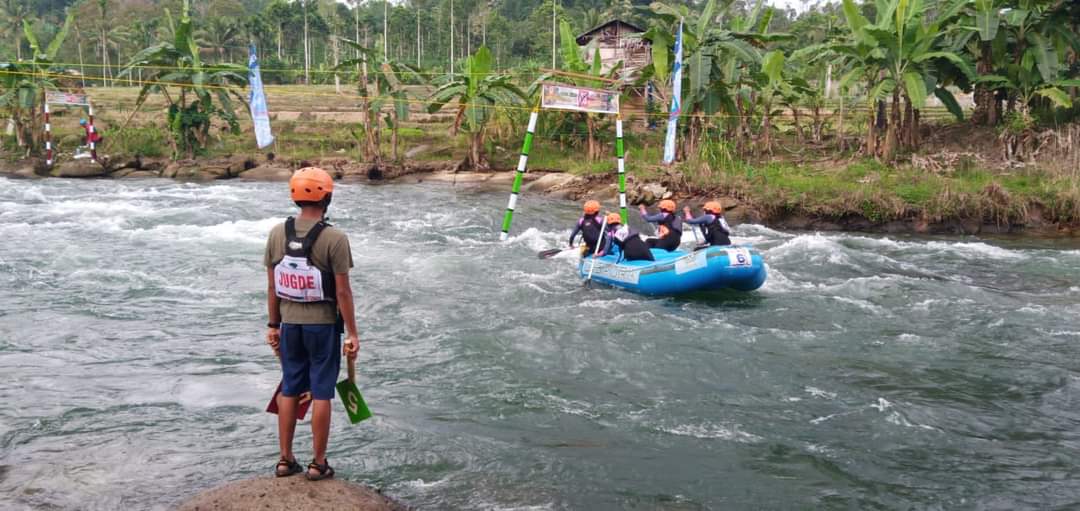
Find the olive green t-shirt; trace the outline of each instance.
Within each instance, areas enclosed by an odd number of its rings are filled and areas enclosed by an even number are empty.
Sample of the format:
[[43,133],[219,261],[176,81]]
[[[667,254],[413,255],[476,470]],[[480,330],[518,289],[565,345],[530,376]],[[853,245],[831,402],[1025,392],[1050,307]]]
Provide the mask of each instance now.
[[[311,263],[317,268],[323,271],[329,270],[336,274],[348,273],[353,264],[349,242],[345,233],[334,227],[327,227],[322,232],[311,249]],[[324,302],[316,303],[300,303],[283,299],[279,301],[282,322],[293,324],[334,324],[336,320],[336,304]],[[284,222],[274,227],[269,234],[264,256],[264,265],[271,269],[284,258],[286,237]],[[306,236],[309,231],[318,221],[296,218],[295,223],[296,234],[300,237]]]

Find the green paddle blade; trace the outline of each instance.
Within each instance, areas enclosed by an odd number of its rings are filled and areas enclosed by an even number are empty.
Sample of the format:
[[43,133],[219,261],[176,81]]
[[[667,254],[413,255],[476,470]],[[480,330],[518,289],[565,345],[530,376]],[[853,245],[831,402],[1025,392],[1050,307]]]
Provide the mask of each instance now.
[[373,416],[368,408],[360,392],[353,381],[346,379],[337,384],[336,388],[341,398],[348,416],[353,425]]

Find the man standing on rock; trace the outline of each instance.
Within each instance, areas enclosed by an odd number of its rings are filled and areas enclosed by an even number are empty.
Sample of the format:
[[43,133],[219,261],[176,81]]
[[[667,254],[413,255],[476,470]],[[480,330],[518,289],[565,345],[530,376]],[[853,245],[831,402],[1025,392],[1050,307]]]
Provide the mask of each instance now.
[[332,197],[334,179],[322,169],[309,167],[297,171],[289,181],[291,198],[300,209],[299,216],[289,218],[270,232],[264,256],[268,282],[268,322],[267,342],[281,358],[282,374],[282,391],[278,399],[278,418],[280,457],[274,472],[280,477],[303,472],[292,451],[299,394],[310,389],[312,396],[312,425],[314,457],[305,474],[309,480],[332,478],[334,473],[326,458],[331,414],[331,402],[340,365],[339,342],[343,327],[347,334],[340,353],[354,360],[359,349],[349,271],[353,264],[348,238],[343,232],[326,223],[325,216]]

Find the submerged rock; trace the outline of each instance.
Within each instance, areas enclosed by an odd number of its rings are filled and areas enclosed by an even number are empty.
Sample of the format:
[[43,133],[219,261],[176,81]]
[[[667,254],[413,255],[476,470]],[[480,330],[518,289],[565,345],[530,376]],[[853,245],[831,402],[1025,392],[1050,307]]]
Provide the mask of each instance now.
[[233,482],[202,493],[179,506],[179,511],[198,511],[215,510],[228,511],[253,510],[268,511],[306,509],[331,509],[337,511],[408,511],[408,507],[362,485],[335,479],[314,482],[308,481],[302,474],[289,477],[278,478],[270,476]]

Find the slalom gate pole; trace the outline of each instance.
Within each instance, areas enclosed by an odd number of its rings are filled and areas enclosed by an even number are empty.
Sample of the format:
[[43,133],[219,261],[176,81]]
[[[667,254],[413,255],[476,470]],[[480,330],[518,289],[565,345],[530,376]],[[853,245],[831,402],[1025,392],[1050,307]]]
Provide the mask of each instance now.
[[501,241],[508,239],[512,218],[526,169],[528,156],[530,149],[538,117],[539,107],[534,107],[530,115],[527,130],[521,152],[516,174],[513,182],[512,189],[507,208],[504,218],[500,238]]
[[44,130],[44,134],[46,154],[46,166],[52,167],[53,162],[53,149],[51,141],[51,129],[49,105],[47,101],[43,102]]
[[87,97],[88,113],[88,127],[89,125],[88,135],[90,152],[92,161],[97,161],[96,146],[95,138],[96,130],[94,126],[94,116],[92,103],[89,101],[89,97]]
[[623,127],[620,113],[616,118],[616,148],[620,213],[623,225],[627,225],[628,220],[626,192],[626,181],[624,155],[623,132]]

